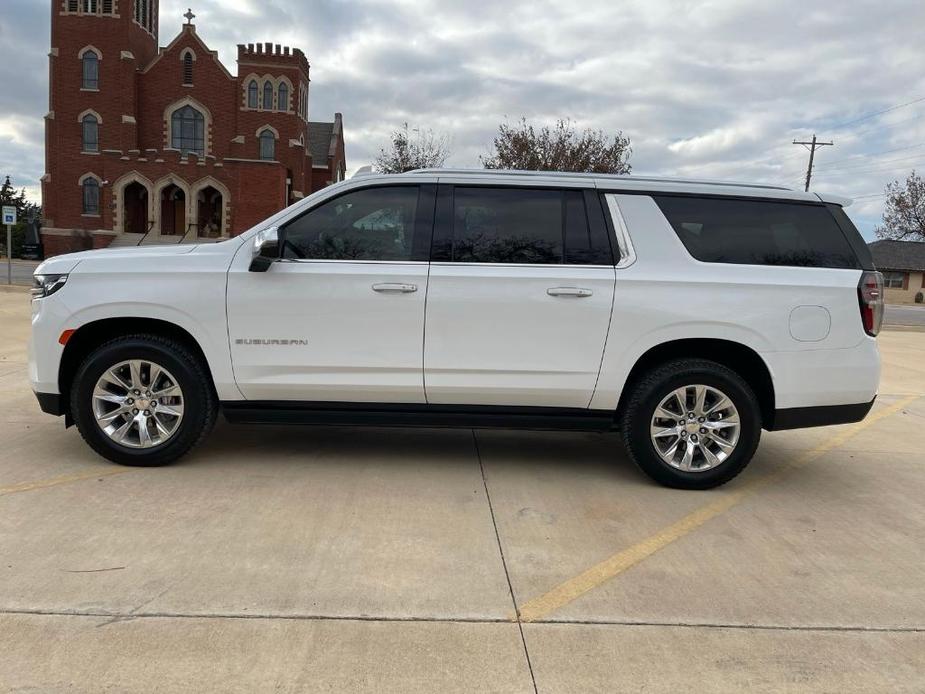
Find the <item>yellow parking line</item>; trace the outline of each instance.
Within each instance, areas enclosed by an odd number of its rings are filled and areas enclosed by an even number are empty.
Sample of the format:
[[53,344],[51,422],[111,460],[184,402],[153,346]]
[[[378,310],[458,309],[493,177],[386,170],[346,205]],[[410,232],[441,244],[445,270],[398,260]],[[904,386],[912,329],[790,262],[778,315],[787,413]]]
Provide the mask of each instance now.
[[773,472],[746,483],[736,490],[725,493],[718,499],[699,508],[640,542],[615,554],[580,574],[566,581],[544,594],[526,602],[519,607],[520,621],[529,622],[541,619],[630,568],[756,493],[762,487],[785,473],[814,461],[829,451],[840,446],[848,440],[875,423],[896,413],[921,396],[911,395],[871,415],[864,420],[844,430],[817,447],[806,452]]
[[91,471],[69,475],[64,475],[57,477],[0,487],[0,496],[29,491],[101,477],[122,474],[132,471],[131,468],[107,468],[99,470]]

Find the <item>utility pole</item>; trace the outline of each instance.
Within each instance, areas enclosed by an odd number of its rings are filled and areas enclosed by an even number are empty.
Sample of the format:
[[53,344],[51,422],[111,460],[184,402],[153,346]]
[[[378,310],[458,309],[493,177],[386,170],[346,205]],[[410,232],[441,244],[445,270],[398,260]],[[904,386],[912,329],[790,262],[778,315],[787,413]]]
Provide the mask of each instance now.
[[797,145],[801,145],[807,148],[810,153],[805,183],[805,192],[809,191],[813,168],[814,154],[817,148],[825,146],[832,146],[834,142],[817,142],[817,137],[814,133],[810,142],[802,141],[793,141],[793,144]]

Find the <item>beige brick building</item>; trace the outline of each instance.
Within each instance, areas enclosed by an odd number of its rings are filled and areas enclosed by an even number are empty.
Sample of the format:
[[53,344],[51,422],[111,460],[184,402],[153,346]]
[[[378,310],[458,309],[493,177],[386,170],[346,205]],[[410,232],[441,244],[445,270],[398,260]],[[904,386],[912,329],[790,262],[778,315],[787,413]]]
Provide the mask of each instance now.
[[869,244],[875,265],[884,277],[886,302],[895,304],[915,303],[916,295],[922,293],[925,298],[925,242],[919,242],[888,240],[881,240]]

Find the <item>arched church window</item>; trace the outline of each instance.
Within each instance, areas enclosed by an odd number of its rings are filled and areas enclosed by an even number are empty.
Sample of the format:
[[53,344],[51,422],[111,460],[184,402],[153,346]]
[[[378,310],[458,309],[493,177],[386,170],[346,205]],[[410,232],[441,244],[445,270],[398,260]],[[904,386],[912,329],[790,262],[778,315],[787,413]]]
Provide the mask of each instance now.
[[89,176],[83,180],[82,189],[83,194],[82,199],[82,206],[83,214],[91,214],[95,215],[99,213],[100,188],[99,183],[95,178]]
[[270,161],[275,160],[275,149],[276,139],[274,133],[269,129],[265,129],[260,133],[259,138],[260,159]]
[[204,115],[191,106],[187,105],[174,111],[171,116],[171,147],[178,150],[182,153],[192,152],[200,156],[204,155]]
[[82,151],[87,152],[95,152],[99,151],[99,123],[97,117],[91,114],[87,114],[81,119],[82,131]]

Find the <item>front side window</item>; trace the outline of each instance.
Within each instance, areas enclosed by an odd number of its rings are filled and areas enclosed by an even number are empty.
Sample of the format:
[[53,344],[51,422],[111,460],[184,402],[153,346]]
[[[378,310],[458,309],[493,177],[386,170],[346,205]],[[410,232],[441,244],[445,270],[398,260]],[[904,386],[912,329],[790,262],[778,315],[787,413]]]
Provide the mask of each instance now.
[[688,196],[653,195],[655,201],[690,254],[702,262],[763,265],[859,269],[857,257],[829,210],[823,205],[739,199],[704,198]]
[[82,88],[87,89],[98,89],[99,83],[99,59],[96,53],[91,50],[87,50],[82,57]]
[[82,127],[82,149],[86,152],[95,152],[99,151],[99,124],[97,118],[93,115],[89,114],[84,116],[81,123]]
[[901,289],[904,287],[905,279],[905,273],[896,271],[883,271],[882,274],[884,283],[884,287]]
[[247,99],[248,108],[254,109],[258,108],[258,86],[256,80],[251,80],[248,86]]
[[365,189],[345,194],[322,204],[287,225],[283,230],[283,258],[296,259],[407,261],[414,258],[413,240],[419,190],[417,186],[391,186]]
[[260,159],[270,161],[275,160],[275,135],[271,130],[267,129],[262,131],[259,137],[259,149]]
[[277,109],[280,111],[288,111],[289,91],[288,86],[284,83],[280,83],[278,90],[278,94]]
[[268,81],[264,83],[263,90],[263,109],[268,110],[272,109],[273,99],[273,86],[271,82]]
[[99,199],[100,195],[99,182],[93,178],[86,178],[82,184],[83,194],[83,214],[90,214],[95,215],[99,214]]
[[204,156],[204,118],[201,112],[188,105],[174,111],[171,118],[171,147],[184,153],[191,152],[200,156]]

